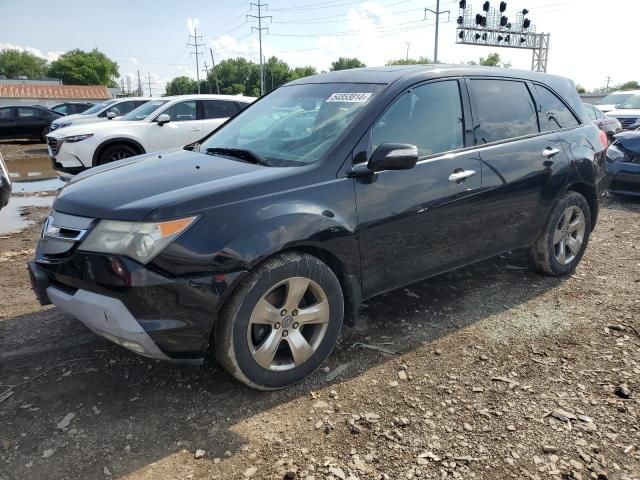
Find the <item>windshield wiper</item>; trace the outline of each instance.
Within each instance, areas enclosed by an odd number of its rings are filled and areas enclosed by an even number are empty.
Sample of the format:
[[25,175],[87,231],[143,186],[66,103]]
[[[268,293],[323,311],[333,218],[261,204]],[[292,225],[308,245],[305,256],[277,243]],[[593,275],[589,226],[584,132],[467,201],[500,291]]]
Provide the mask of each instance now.
[[247,162],[267,166],[273,166],[271,162],[257,153],[247,149],[232,148],[216,147],[206,148],[206,154],[216,154],[234,157]]

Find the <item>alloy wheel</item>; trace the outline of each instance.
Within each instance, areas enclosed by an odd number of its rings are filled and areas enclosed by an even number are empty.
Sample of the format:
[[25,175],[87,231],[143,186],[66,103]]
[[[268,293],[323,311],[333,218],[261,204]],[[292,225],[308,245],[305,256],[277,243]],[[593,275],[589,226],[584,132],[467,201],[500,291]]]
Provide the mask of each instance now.
[[574,261],[577,255],[579,254],[584,241],[584,237],[586,229],[586,223],[583,210],[577,206],[569,206],[564,212],[559,220],[554,233],[553,242],[553,248],[556,261],[562,265],[567,265]]
[[277,284],[262,296],[254,308],[249,321],[247,332],[247,340],[250,352],[256,363],[268,370],[277,371],[290,370],[303,364],[316,352],[326,334],[330,316],[330,307],[324,290],[313,280],[303,277],[291,277]]
[[109,158],[109,162],[111,162],[123,159],[128,158],[131,156],[129,152],[123,151],[115,151]]

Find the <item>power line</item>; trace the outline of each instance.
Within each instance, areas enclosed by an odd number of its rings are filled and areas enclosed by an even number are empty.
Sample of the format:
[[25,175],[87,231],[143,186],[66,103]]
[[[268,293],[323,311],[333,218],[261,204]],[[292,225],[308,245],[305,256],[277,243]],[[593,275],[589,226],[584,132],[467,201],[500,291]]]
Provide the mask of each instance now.
[[265,30],[268,32],[268,27],[262,27],[262,20],[267,19],[272,20],[272,16],[266,16],[262,14],[262,8],[268,9],[268,4],[261,3],[261,0],[258,0],[257,3],[250,3],[250,8],[255,6],[258,10],[258,15],[247,15],[247,18],[253,18],[258,20],[258,27],[252,26],[251,29],[252,34],[254,30],[258,31],[259,39],[260,70],[260,91],[261,95],[264,95],[265,91],[264,85],[265,81],[264,74],[264,67],[262,41],[262,31]]
[[194,28],[194,34],[189,36],[189,40],[193,39],[194,43],[187,43],[187,46],[191,46],[195,48],[195,52],[190,53],[195,54],[196,64],[197,88],[199,95],[201,92],[199,76],[199,55],[202,55],[202,52],[199,52],[198,49],[202,44],[198,42],[202,42],[202,36],[198,36],[196,28]]

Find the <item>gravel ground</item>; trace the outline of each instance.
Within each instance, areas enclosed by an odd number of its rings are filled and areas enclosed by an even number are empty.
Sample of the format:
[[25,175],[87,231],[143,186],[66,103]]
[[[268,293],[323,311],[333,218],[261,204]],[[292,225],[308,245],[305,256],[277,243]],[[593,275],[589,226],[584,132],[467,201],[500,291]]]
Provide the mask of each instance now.
[[523,255],[516,253],[480,263],[370,300],[363,306],[361,323],[347,330],[323,369],[302,384],[279,392],[256,392],[240,386],[213,365],[203,367],[177,366],[139,357],[100,338],[55,308],[41,308],[30,293],[25,263],[29,259],[46,211],[36,207],[27,214],[36,224],[0,239],[0,479],[280,479],[284,478],[345,479],[640,479],[640,378],[640,201],[608,198],[586,255],[574,276],[557,280],[528,272]]

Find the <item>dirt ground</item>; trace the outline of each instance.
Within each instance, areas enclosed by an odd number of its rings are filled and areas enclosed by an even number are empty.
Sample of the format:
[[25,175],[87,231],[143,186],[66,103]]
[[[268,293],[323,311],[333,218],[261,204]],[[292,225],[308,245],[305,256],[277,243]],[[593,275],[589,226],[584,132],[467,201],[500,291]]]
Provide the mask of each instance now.
[[37,223],[20,232],[0,237],[0,479],[280,479],[284,478],[329,479],[640,479],[640,296],[640,201],[615,198],[606,200],[586,255],[573,277],[555,280],[529,272],[523,254],[516,253],[480,263],[373,299],[363,304],[361,323],[346,331],[323,369],[298,386],[279,392],[255,392],[239,385],[214,366],[177,366],[139,357],[94,335],[77,321],[54,308],[40,308],[30,291],[25,263],[30,258],[46,209],[34,208],[28,213]]

